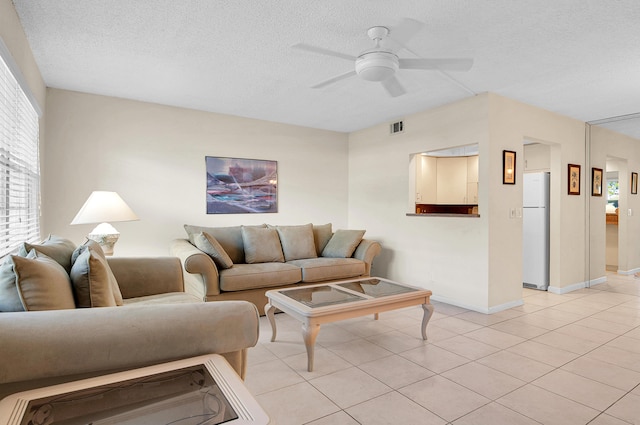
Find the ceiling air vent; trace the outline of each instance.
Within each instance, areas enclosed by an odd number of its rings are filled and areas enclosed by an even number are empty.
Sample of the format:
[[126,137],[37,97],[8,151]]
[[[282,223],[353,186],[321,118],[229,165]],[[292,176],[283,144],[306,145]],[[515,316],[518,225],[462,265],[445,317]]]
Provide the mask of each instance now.
[[401,133],[405,130],[404,129],[403,121],[399,121],[390,124],[390,134],[394,134]]

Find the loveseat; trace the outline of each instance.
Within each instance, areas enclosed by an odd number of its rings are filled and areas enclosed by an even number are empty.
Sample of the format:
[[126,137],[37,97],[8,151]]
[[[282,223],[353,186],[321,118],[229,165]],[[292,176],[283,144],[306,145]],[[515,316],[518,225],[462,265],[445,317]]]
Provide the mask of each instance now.
[[204,303],[201,297],[190,293],[184,283],[181,261],[174,257],[146,258],[105,258],[98,245],[90,242],[77,247],[63,238],[51,237],[39,245],[25,244],[17,255],[7,256],[0,268],[0,398],[21,390],[206,354],[222,354],[242,378],[246,370],[247,349],[257,344],[259,327],[257,310],[251,303],[239,301],[212,303]]
[[363,239],[364,230],[332,230],[331,223],[322,225],[307,224],[287,226],[257,225],[253,226],[207,227],[192,225],[184,225],[188,237],[172,240],[169,253],[181,259],[184,269],[184,283],[195,291],[200,290],[200,295],[205,301],[222,300],[244,300],[253,302],[262,316],[267,300],[265,294],[268,290],[290,287],[297,285],[319,283],[370,276],[373,259],[381,252],[381,245],[373,240]]

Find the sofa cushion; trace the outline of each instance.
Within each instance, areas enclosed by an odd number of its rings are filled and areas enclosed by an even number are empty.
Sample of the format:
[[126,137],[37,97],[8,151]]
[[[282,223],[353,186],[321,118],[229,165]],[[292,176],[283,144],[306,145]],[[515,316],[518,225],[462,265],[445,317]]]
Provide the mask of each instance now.
[[333,235],[321,253],[323,257],[340,258],[350,258],[361,241],[363,236],[364,236],[365,230],[337,230]]
[[[119,306],[123,306],[123,299],[117,280],[110,267],[101,246],[95,241],[88,239],[85,243],[79,246],[72,255],[72,268],[79,256],[87,250],[92,251],[97,256],[104,260],[103,264],[109,281],[109,286],[111,287],[116,305]],[[75,270],[77,274],[80,270]]]
[[314,240],[316,248],[317,255],[320,256],[327,243],[331,239],[332,235],[332,223],[328,223],[324,225],[313,225]]
[[7,255],[0,266],[0,312],[5,312],[24,311],[24,307],[20,298],[16,284],[16,279],[13,267],[12,257]]
[[292,264],[275,262],[270,263],[248,264],[235,264],[233,268],[220,271],[219,277],[220,281],[220,289],[223,291],[238,291],[250,289],[263,288],[279,286],[300,282],[302,276],[300,268]]
[[246,227],[242,226],[242,235],[244,246],[246,264],[273,262],[284,262],[284,257],[277,231],[272,228],[259,228],[250,226]]
[[72,255],[77,246],[71,241],[67,239],[53,235],[49,235],[49,237],[40,244],[32,244],[26,242],[20,245],[18,255],[25,257],[33,248],[40,253],[44,254],[56,261],[69,273],[71,269],[72,261]]
[[[245,258],[242,234],[242,226],[218,227],[209,227],[190,225],[185,224],[184,227],[189,237],[190,242],[195,245],[193,236],[201,232],[205,232],[213,236],[219,242],[234,264],[241,263],[245,263]],[[256,227],[263,228],[267,226],[263,224],[264,225],[248,226],[243,227]]]
[[95,251],[90,249],[85,249],[77,258],[73,265],[70,273],[76,297],[78,307],[101,307],[118,306],[114,294],[113,282],[110,278],[110,269],[106,260]]
[[364,275],[366,270],[365,264],[363,261],[352,258],[336,258],[321,257],[313,259],[304,259],[287,262],[287,264],[293,265],[300,268],[302,273],[302,282],[306,283],[319,282],[329,280],[345,279]]
[[132,298],[124,300],[124,306],[135,306],[144,305],[163,304],[188,303],[199,303],[204,302],[200,298],[192,294],[181,292],[172,292],[168,293],[157,294]]
[[313,227],[312,224],[295,226],[274,226],[278,234],[284,255],[285,261],[289,261],[298,259],[313,258],[317,257],[316,247],[314,241]]
[[217,240],[211,235],[205,232],[201,232],[194,236],[194,243],[196,247],[211,257],[218,268],[224,269],[232,267],[233,263],[231,259]]
[[17,255],[11,256],[16,280],[16,286],[25,311],[30,311],[69,309],[75,309],[74,298],[68,273],[57,261],[33,249],[25,258]]

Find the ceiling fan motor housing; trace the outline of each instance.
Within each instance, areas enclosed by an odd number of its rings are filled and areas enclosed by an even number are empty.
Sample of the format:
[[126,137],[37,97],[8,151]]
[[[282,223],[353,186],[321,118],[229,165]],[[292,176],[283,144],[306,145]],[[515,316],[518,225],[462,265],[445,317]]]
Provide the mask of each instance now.
[[386,51],[372,51],[361,54],[357,59],[355,65],[356,73],[365,80],[378,82],[385,80],[395,74],[395,73],[399,68],[399,63],[398,58],[394,53]]

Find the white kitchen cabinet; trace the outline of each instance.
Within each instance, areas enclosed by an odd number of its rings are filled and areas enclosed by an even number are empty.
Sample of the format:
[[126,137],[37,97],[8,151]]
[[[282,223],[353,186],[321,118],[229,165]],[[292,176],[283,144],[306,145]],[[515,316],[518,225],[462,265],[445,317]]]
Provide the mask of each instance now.
[[421,155],[415,161],[416,173],[416,187],[415,200],[416,204],[474,205],[478,203],[478,155],[453,157],[440,157]]
[[524,145],[524,171],[530,172],[537,171],[550,171],[550,146],[543,144],[538,143],[532,144]]
[[475,156],[470,156],[466,157],[467,161],[467,183],[478,183],[478,168],[479,158],[476,154]]
[[436,185],[437,177],[437,159],[439,158],[428,156],[420,155],[416,164],[417,171],[416,178],[416,203],[434,204],[437,203],[437,189]]
[[467,204],[478,204],[478,183],[476,182],[470,182],[472,183],[467,183]]
[[467,157],[439,157],[437,161],[437,204],[467,204]]

